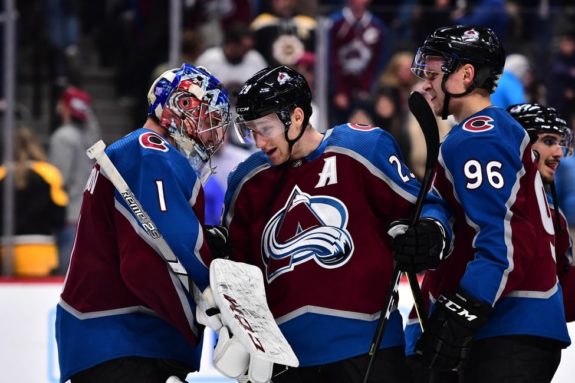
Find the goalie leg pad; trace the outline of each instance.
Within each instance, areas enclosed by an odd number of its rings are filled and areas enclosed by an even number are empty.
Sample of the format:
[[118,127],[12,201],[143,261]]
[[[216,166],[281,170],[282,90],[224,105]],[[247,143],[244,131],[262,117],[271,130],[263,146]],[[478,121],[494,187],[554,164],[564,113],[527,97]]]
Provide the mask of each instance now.
[[217,370],[228,377],[233,378],[237,378],[246,373],[246,372],[250,363],[250,354],[236,337],[230,338],[228,330],[224,325],[218,333],[218,341],[213,355],[214,365]]

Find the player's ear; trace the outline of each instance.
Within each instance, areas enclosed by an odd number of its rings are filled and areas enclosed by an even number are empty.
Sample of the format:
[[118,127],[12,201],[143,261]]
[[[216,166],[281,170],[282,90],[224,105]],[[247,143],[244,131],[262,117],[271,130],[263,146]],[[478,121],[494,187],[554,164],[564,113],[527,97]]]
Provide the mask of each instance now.
[[301,125],[303,125],[304,117],[304,112],[302,108],[298,107],[296,107],[292,113],[291,117],[292,121],[292,126],[296,127],[299,133],[299,129],[303,129],[306,128]]
[[462,68],[463,74],[463,79],[466,84],[464,85],[467,85],[472,82],[475,77],[475,69],[473,65],[469,64],[464,64]]

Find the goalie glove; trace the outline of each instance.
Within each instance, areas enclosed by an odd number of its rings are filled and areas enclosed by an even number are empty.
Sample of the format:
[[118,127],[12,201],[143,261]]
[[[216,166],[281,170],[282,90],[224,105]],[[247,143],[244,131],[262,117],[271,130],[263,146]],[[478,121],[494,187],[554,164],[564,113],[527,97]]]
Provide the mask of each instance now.
[[464,363],[469,353],[470,344],[476,331],[485,324],[492,309],[490,304],[478,301],[459,291],[456,295],[441,295],[436,302],[435,309],[429,319],[427,328],[417,343],[416,352],[422,355],[425,362],[430,368],[438,370],[459,370]]
[[440,262],[446,242],[446,236],[442,225],[436,220],[429,218],[422,218],[412,227],[408,227],[408,220],[399,220],[391,223],[388,233],[393,239],[394,258],[399,269],[404,272],[413,272],[417,273],[429,269],[435,268]]

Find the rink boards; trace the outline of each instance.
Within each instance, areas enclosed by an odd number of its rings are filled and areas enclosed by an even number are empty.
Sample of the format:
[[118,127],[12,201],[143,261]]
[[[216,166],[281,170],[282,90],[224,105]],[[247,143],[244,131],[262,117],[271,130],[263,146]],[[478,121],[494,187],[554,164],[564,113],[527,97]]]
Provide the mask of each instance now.
[[[54,332],[55,307],[64,281],[60,278],[22,282],[17,280],[0,279],[0,305],[1,309],[0,322],[0,381],[5,382],[34,383],[55,383],[59,381],[59,373]],[[218,375],[211,365],[209,351],[212,342],[206,340],[200,373],[188,376],[188,382],[234,382]],[[563,351],[561,364],[552,383],[571,383],[575,374],[575,345]],[[403,315],[411,305],[412,300],[408,285],[403,282],[400,287],[400,309]],[[575,323],[571,323],[569,327],[571,338],[575,341]],[[212,341],[212,336],[206,338]]]

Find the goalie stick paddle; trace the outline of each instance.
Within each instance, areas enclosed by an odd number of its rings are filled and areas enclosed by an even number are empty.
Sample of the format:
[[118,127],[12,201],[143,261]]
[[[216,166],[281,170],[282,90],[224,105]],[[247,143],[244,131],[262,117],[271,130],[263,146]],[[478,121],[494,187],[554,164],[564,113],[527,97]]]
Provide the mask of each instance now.
[[[421,183],[421,187],[415,203],[415,209],[410,220],[409,226],[412,227],[418,222],[423,205],[424,199],[431,186],[434,175],[438,157],[439,147],[439,132],[435,115],[424,97],[421,93],[415,91],[410,94],[408,102],[411,111],[420,125],[425,140],[427,152],[425,170],[424,176]],[[369,351],[369,360],[363,382],[367,383],[375,357],[382,339],[389,317],[394,306],[394,301],[398,290],[401,272],[395,264],[393,271],[390,285],[387,291],[383,307]],[[414,299],[416,311],[424,332],[427,317],[424,310],[422,294],[415,273],[407,273],[408,278]]]

